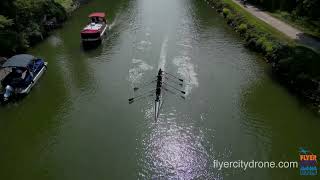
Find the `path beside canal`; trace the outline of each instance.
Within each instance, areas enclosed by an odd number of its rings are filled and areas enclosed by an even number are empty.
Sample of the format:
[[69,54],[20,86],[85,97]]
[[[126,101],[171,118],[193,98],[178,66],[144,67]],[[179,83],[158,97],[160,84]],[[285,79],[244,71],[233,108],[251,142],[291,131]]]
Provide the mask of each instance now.
[[299,43],[308,46],[317,50],[320,50],[320,41],[307,35],[298,29],[297,29],[286,23],[272,16],[266,12],[252,5],[248,4],[247,4],[245,8],[240,2],[239,0],[232,0],[232,1],[240,6],[248,12],[252,14],[254,16],[265,22],[271,26],[284,34],[289,37],[295,40]]

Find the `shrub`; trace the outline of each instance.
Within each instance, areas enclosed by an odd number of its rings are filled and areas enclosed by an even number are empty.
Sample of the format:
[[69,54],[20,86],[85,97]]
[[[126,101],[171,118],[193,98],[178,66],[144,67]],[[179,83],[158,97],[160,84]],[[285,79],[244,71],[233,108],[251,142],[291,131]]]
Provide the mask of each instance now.
[[233,23],[232,24],[234,27],[235,18],[236,20],[236,15],[230,11],[228,15],[226,17],[228,25],[229,24]]
[[247,29],[248,29],[247,24],[242,23],[242,25],[241,23],[239,27],[238,28],[239,32],[242,34],[246,33]]
[[267,38],[265,36],[261,36],[263,37],[258,38],[257,42],[257,46],[263,47],[262,46],[265,42],[266,40],[267,42]]
[[268,54],[272,53],[274,49],[273,43],[270,41],[265,41],[262,45],[262,47],[265,53]]
[[242,15],[238,13],[235,14],[235,19],[234,20],[237,26],[241,26],[239,25],[243,24],[247,25],[248,23]]
[[230,14],[230,10],[226,8],[223,8],[223,12],[222,10],[223,14],[223,16],[226,17]]

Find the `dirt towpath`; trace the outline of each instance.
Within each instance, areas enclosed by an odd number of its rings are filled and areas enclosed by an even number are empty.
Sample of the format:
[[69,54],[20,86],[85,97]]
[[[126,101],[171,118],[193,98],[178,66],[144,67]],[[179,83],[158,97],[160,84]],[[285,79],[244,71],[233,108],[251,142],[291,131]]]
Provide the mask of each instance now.
[[297,42],[312,48],[318,51],[320,51],[320,41],[307,35],[298,29],[297,29],[286,23],[272,16],[266,12],[252,5],[248,4],[247,4],[245,8],[240,1],[241,0],[232,0],[250,13],[256,17],[260,19],[276,29],[289,37],[297,41]]

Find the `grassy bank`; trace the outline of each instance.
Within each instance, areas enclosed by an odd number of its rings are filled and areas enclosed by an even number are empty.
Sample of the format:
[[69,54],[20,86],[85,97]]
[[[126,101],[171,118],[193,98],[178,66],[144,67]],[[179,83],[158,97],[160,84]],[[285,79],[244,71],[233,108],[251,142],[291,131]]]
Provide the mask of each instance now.
[[288,89],[315,104],[320,104],[320,94],[319,90],[320,84],[320,59],[320,55],[307,47],[300,46],[283,34],[254,16],[235,3],[230,0],[206,0],[209,4],[215,8],[226,20],[229,25],[245,40],[246,46],[254,51],[261,53],[265,57],[266,61],[272,65],[273,72],[282,84],[286,85]]
[[315,37],[319,37],[320,33],[319,31],[320,27],[320,0],[246,0],[250,3],[269,12],[272,15],[288,23],[306,33]]
[[268,32],[278,39],[284,42],[291,44],[293,43],[293,40],[288,37],[284,34],[276,29],[275,29],[263,21],[255,17],[240,6],[232,1],[233,0],[220,0],[227,5],[243,16],[250,24],[255,26],[257,30],[261,31],[262,32]]

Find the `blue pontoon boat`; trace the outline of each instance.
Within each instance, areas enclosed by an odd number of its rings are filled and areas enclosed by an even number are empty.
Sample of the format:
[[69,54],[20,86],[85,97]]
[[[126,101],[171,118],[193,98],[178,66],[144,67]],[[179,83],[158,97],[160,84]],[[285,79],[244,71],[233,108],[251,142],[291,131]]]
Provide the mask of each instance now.
[[32,88],[37,82],[47,68],[47,62],[40,58],[37,58],[31,55],[27,54],[19,54],[21,55],[16,55],[8,59],[1,67],[9,71],[9,72],[1,82],[3,89],[0,100],[3,102],[7,102],[9,100],[14,97],[19,97],[19,96],[28,94]]

